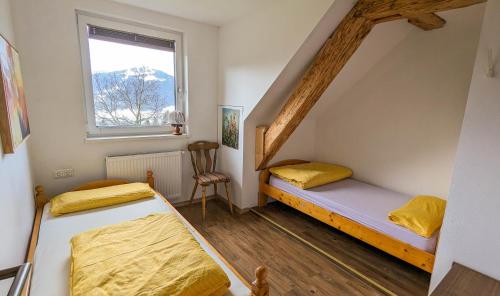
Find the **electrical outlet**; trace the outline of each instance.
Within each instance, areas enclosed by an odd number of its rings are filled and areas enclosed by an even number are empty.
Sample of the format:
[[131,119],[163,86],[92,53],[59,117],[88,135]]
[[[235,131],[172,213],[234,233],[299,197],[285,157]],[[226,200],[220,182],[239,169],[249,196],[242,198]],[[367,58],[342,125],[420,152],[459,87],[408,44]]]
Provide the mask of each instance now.
[[73,177],[74,175],[74,169],[70,168],[65,168],[67,169],[61,169],[55,170],[53,174],[55,179],[66,178]]

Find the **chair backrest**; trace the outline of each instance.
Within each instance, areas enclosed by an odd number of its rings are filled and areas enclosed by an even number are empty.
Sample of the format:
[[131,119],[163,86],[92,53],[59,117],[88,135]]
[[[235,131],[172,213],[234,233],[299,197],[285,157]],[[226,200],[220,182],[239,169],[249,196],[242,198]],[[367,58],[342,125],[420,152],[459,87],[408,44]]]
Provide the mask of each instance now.
[[[217,150],[219,148],[219,144],[215,142],[198,141],[188,145],[188,150],[190,153],[191,161],[196,175],[200,175],[206,173],[213,172],[216,166]],[[213,159],[212,159],[211,155],[210,150],[214,150]]]

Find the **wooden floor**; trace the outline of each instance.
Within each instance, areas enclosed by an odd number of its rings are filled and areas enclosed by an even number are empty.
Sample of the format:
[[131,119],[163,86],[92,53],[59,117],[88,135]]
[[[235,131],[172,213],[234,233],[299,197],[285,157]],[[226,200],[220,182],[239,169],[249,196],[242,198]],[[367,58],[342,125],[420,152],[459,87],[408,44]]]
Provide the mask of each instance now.
[[[268,267],[271,295],[385,295],[382,292],[358,277],[340,267],[329,259],[285,233],[275,228],[272,224],[252,213],[230,215],[225,204],[218,199],[207,202],[207,220],[202,224],[200,204],[196,204],[179,208],[180,213],[186,217],[209,242],[250,282],[253,278],[253,270],[262,263]],[[278,203],[273,203],[258,211],[366,275],[398,295],[427,295],[430,275],[381,252],[295,210]]]

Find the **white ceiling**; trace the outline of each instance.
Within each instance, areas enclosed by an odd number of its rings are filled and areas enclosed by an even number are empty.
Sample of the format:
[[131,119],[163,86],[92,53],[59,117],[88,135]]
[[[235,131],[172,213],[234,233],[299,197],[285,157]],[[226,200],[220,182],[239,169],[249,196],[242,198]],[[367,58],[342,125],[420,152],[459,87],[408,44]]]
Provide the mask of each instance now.
[[192,20],[217,26],[221,26],[230,22],[238,18],[251,13],[274,0],[112,0],[114,1],[152,10],[168,14],[185,18]]

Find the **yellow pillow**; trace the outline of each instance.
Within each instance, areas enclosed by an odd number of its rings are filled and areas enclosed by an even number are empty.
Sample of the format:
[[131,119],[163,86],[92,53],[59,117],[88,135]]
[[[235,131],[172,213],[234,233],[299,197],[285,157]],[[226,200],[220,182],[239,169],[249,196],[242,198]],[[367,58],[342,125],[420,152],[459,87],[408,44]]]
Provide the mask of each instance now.
[[146,198],[152,197],[156,194],[146,183],[132,183],[106,187],[95,189],[70,192],[61,194],[51,199],[51,214],[54,216],[91,209],[113,205]]
[[391,221],[412,231],[423,237],[430,238],[434,233],[437,230],[441,227],[444,215],[446,205],[446,201],[437,197],[431,196],[417,196],[413,198],[406,204],[404,206],[389,213],[388,217]]
[[342,166],[331,164],[315,162],[302,164],[274,167],[269,170],[274,175],[302,189],[307,189],[330,183],[344,179],[352,176],[352,170]]

